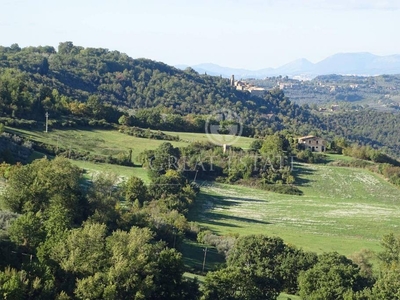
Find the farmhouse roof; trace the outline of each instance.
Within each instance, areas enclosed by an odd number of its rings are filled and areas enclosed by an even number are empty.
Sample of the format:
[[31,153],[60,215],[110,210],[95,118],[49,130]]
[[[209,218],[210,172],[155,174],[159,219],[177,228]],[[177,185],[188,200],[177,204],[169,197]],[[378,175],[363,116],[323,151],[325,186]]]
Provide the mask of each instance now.
[[310,135],[301,137],[297,138],[300,140],[303,140],[315,138],[315,136],[313,135]]

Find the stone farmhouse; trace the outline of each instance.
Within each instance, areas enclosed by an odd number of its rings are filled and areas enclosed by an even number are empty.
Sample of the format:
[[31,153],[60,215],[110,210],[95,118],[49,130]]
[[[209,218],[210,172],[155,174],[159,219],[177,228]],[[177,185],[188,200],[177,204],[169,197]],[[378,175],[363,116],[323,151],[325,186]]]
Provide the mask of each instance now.
[[326,143],[324,139],[312,135],[308,135],[308,136],[299,137],[298,140],[299,145],[305,149],[308,149],[313,152],[324,152],[326,149]]

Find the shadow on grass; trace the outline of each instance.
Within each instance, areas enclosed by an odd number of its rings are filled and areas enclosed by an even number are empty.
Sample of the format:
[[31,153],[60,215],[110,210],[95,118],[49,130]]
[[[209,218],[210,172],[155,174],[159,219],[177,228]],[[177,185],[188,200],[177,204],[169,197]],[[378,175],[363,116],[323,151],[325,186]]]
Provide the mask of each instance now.
[[245,202],[260,203],[266,203],[269,201],[263,200],[237,197],[223,196],[209,195],[201,193],[198,197],[196,201],[195,207],[190,210],[189,219],[195,221],[200,221],[207,224],[211,225],[229,227],[233,228],[236,227],[240,227],[242,226],[233,223],[239,222],[248,223],[253,223],[266,225],[273,224],[268,222],[263,221],[252,218],[243,217],[230,215],[219,212],[215,210],[227,210],[232,207],[237,206]]
[[232,224],[231,222],[236,222],[253,223],[265,225],[269,225],[273,223],[249,218],[235,216],[216,213],[212,212],[208,212],[203,215],[203,217],[202,222],[208,224],[212,225],[236,228],[243,227],[236,224]]
[[315,170],[309,168],[305,165],[296,163],[294,166],[293,175],[295,178],[295,185],[301,187],[307,186],[311,186],[311,183],[315,181],[313,181],[308,178],[304,177],[307,176],[311,175],[315,173]]

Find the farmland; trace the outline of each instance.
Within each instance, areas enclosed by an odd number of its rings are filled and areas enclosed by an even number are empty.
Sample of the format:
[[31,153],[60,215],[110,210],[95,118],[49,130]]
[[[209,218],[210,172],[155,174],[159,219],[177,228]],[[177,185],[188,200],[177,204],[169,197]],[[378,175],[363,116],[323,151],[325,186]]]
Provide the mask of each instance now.
[[204,184],[196,206],[191,215],[192,219],[222,235],[236,233],[243,235],[250,234],[263,234],[282,237],[285,241],[302,248],[320,253],[326,251],[335,251],[347,255],[364,248],[375,250],[380,248],[379,241],[383,235],[389,232],[398,230],[400,223],[399,217],[400,205],[399,189],[391,185],[372,173],[365,170],[327,166],[298,164],[297,169],[299,186],[305,195],[300,196],[284,195],[262,191],[244,187],[219,184]]
[[[205,182],[202,187],[200,194],[190,216],[191,220],[195,221],[221,235],[233,233],[244,234],[260,233],[281,237],[287,242],[315,252],[336,251],[348,255],[363,248],[375,250],[379,249],[379,240],[384,234],[399,228],[400,222],[397,217],[399,213],[399,189],[366,170],[320,165],[297,164],[295,168],[296,184],[304,192],[302,196],[285,195],[244,187]],[[86,129],[54,130],[46,134],[40,131],[28,131],[16,129],[10,131],[36,141],[104,155],[111,155],[133,149],[134,159],[142,150],[153,149],[165,141],[139,138],[120,133],[115,130]],[[80,161],[71,161],[87,171],[86,178],[98,172],[113,172],[124,178],[134,175],[149,183],[147,171],[140,167],[129,167]],[[207,141],[206,134],[186,133],[164,133],[179,136],[181,140],[171,144],[182,147],[193,141]],[[242,137],[238,141],[238,146],[248,148],[252,139]],[[328,160],[345,160],[350,159],[342,156],[328,155]]]
[[[73,129],[61,130],[53,129],[47,133],[37,130],[27,130],[7,128],[8,132],[16,134],[33,141],[49,144],[61,148],[82,151],[102,155],[116,155],[122,152],[126,152],[133,149],[133,158],[135,159],[138,154],[146,150],[155,149],[162,143],[168,141],[143,138],[136,137],[121,133],[116,130],[93,129],[89,130],[87,128],[79,129]],[[180,141],[170,141],[176,147],[184,147],[195,141],[208,141],[206,134],[197,133],[171,132],[163,132],[173,136],[179,136]],[[253,139],[240,136],[234,146],[248,148]]]
[[[190,216],[191,220],[195,221],[221,235],[235,233],[242,235],[258,233],[281,237],[287,242],[303,248],[321,253],[325,251],[336,251],[348,255],[363,248],[375,250],[379,249],[379,240],[384,234],[398,229],[400,225],[399,214],[399,189],[367,170],[320,165],[297,164],[295,168],[296,184],[304,194],[301,196],[285,195],[244,187],[205,182]],[[114,130],[87,129],[53,130],[47,134],[40,131],[28,131],[17,129],[8,129],[9,132],[16,133],[34,141],[104,155],[113,155],[133,149],[134,159],[142,150],[153,149],[165,141],[133,137]],[[86,178],[98,172],[113,172],[124,178],[134,175],[149,183],[147,171],[140,167],[129,167],[81,161],[71,161],[87,171]],[[193,141],[207,141],[206,134],[186,133],[165,133],[179,136],[181,140],[171,144],[182,147]],[[252,139],[240,137],[237,145],[248,149]],[[348,160],[348,157],[328,155],[328,160]]]
[[[397,231],[400,225],[399,214],[399,189],[389,183],[379,176],[364,169],[341,167],[325,164],[318,165],[294,163],[295,184],[302,192],[301,196],[280,194],[238,185],[230,185],[214,182],[198,182],[201,186],[201,191],[189,213],[188,220],[197,222],[203,229],[209,229],[219,235],[236,235],[262,234],[281,238],[287,243],[309,251],[313,251],[318,253],[335,251],[348,256],[362,249],[380,250],[380,240],[384,234]],[[134,160],[141,151],[154,149],[166,141],[133,137],[114,130],[84,129],[54,130],[46,134],[39,131],[28,131],[7,128],[8,132],[15,133],[37,143],[51,144],[61,148],[81,151],[104,156],[126,152],[132,149]],[[192,278],[200,275],[199,282],[203,283],[206,272],[218,269],[224,262],[224,256],[214,247],[198,243],[193,240],[185,239],[177,248],[182,252],[186,278]],[[98,173],[110,172],[118,175],[121,181],[133,175],[142,178],[146,184],[151,184],[147,170],[138,166],[132,167],[101,163],[84,160],[71,160],[72,163],[86,170],[84,177],[89,180]],[[175,133],[181,140],[172,142],[173,146],[184,147],[195,141],[208,141],[206,134],[197,134]],[[327,162],[353,160],[348,157],[329,154],[325,157]],[[241,137],[236,145],[248,150],[252,139]],[[299,297],[282,293],[278,299],[300,299]],[[30,159],[40,158],[44,155],[35,151]],[[0,193],[4,186],[4,182],[0,182]],[[207,259],[204,258],[207,246]]]

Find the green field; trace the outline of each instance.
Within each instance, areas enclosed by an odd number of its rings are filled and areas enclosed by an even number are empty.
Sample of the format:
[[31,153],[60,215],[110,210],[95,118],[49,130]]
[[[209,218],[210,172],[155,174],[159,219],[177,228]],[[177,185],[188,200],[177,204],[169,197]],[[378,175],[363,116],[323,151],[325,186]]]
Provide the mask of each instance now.
[[[122,152],[126,152],[131,149],[133,150],[133,157],[134,159],[143,151],[157,148],[162,143],[168,141],[134,137],[121,133],[116,130],[108,130],[84,128],[80,129],[64,129],[62,130],[54,129],[46,133],[42,131],[34,130],[26,130],[11,128],[7,128],[7,132],[13,133],[24,137],[34,141],[48,144],[65,149],[75,150],[103,155],[116,155]],[[170,141],[175,147],[183,147],[194,141],[208,141],[206,134],[196,133],[164,132],[174,136],[179,135],[181,141]],[[238,147],[249,148],[250,144],[253,139],[244,137],[239,137],[237,141],[234,145]]]
[[[11,129],[7,128],[7,131],[20,135],[33,141],[49,144],[62,148],[94,153],[102,155],[116,155],[122,152],[126,152],[130,149],[132,149],[134,158],[143,151],[156,148],[165,141],[161,140],[138,138],[121,133],[116,130],[106,130],[85,128],[83,129],[74,129],[60,130],[54,129],[47,133],[40,131],[32,131],[17,129]],[[176,146],[184,146],[189,144],[186,142],[170,142]]]
[[131,167],[116,165],[89,162],[85,161],[74,160],[70,160],[73,164],[87,171],[86,177],[88,178],[98,173],[107,173],[107,172],[116,174],[120,177],[126,179],[132,176],[140,177],[146,184],[150,184],[150,180],[148,176],[148,171],[141,167]]
[[[88,161],[78,160],[74,160],[70,159],[71,163],[81,168],[86,170],[85,178],[90,179],[94,175],[98,173],[113,173],[117,175],[121,178],[127,179],[132,176],[140,177],[147,185],[150,181],[148,174],[148,170],[139,166],[133,167],[124,166],[113,164],[97,163]],[[43,158],[45,155],[41,153],[34,151],[30,157],[28,161],[34,161],[32,160]],[[0,182],[0,190],[1,188],[1,180]]]
[[[209,137],[204,133],[196,133],[178,132],[180,133],[164,131],[164,133],[174,136],[178,135],[181,140],[187,142],[194,142],[199,141],[206,142],[210,141]],[[253,138],[245,137],[239,137],[232,145],[236,147],[240,147],[243,149],[249,149],[251,142],[255,140]],[[223,135],[219,135],[217,136],[221,138],[218,140],[224,140],[225,137],[226,139],[227,140],[231,140],[233,136]]]
[[380,250],[379,241],[384,234],[399,230],[400,224],[400,200],[399,189],[388,183],[376,175],[366,170],[327,166],[323,165],[310,165],[300,164],[295,166],[297,170],[299,187],[305,194],[301,196],[283,195],[244,187],[219,184],[205,184],[199,197],[196,206],[191,212],[190,219],[198,222],[219,234],[238,233],[242,235],[251,234],[263,234],[282,237],[285,241],[302,248],[320,253],[326,251],[337,251],[343,254],[348,255],[363,248],[374,250]]

